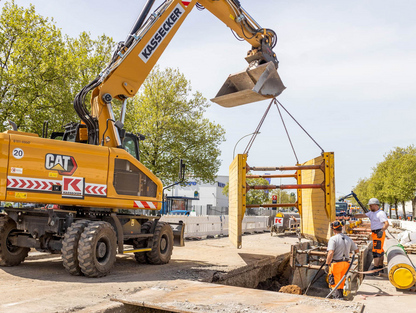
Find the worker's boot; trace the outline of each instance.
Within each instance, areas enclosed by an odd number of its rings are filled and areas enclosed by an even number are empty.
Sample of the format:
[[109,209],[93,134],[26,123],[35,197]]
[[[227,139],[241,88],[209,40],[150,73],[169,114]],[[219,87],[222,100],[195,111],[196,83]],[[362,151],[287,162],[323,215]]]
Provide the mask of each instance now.
[[382,265],[380,266],[375,267],[375,269],[379,269],[379,271],[375,273],[376,275],[374,276],[381,276],[381,275],[383,272],[383,266]]
[[343,289],[337,289],[333,294],[333,299],[337,299],[342,300],[344,299],[343,294]]

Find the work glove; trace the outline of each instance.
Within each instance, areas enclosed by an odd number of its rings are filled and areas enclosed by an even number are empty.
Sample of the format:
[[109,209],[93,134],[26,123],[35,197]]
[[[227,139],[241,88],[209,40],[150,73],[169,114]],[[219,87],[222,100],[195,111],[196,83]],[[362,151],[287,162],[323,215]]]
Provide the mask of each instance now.
[[377,238],[380,238],[378,239],[382,238],[383,234],[383,231],[381,230],[380,229],[377,233]]
[[329,265],[327,264],[326,263],[324,267],[324,271],[327,275],[329,272]]

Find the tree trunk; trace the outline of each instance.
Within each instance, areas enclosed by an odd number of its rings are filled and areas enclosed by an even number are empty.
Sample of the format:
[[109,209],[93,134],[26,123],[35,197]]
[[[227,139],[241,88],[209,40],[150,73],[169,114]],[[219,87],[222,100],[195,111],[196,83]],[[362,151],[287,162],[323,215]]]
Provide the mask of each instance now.
[[403,211],[403,219],[406,220],[407,219],[406,215],[405,206],[405,201],[402,201]]
[[412,216],[413,220],[415,220],[416,212],[416,196],[412,201]]
[[392,206],[390,202],[389,205],[389,218],[392,218]]
[[395,200],[395,211],[396,219],[398,219],[398,202],[399,201]]

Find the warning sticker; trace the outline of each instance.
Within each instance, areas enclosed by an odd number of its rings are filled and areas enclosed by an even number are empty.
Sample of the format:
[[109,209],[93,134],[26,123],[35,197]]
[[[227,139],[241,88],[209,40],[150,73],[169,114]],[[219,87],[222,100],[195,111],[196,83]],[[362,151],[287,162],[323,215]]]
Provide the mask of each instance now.
[[84,194],[85,178],[69,177],[63,177],[62,184],[62,197],[73,198],[83,198]]
[[11,173],[14,174],[23,174],[23,168],[21,168],[11,167]]
[[15,194],[15,198],[22,199],[27,199],[27,193],[17,192]]

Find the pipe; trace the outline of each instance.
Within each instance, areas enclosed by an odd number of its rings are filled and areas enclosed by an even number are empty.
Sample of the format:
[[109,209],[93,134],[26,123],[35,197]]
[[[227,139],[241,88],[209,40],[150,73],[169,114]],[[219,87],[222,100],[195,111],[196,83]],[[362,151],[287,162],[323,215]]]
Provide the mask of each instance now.
[[384,247],[386,251],[388,266],[388,276],[390,281],[392,285],[399,289],[407,289],[411,287],[415,284],[416,280],[416,271],[413,266],[411,261],[401,245],[399,245],[397,240],[393,239],[390,239],[385,241]]
[[246,205],[246,208],[256,208],[261,207],[265,208],[274,207],[298,207],[297,203],[279,203],[281,204],[275,203],[277,204],[256,204]]
[[303,165],[295,166],[275,167],[253,167],[247,166],[247,171],[276,171],[295,170],[304,170],[319,169],[323,169],[323,164],[319,165]]
[[251,189],[259,190],[278,189],[323,189],[323,184],[299,184],[297,185],[252,185],[254,186],[247,185],[247,190],[253,190]]
[[297,174],[277,174],[275,175],[246,175],[246,178],[297,178]]
[[303,250],[297,250],[297,253],[301,254],[314,255],[326,256],[327,254],[327,252],[321,251],[304,250]]
[[314,269],[319,270],[320,268],[320,266],[312,264],[308,264],[304,265],[300,264],[296,264],[296,267],[306,268],[310,269]]

